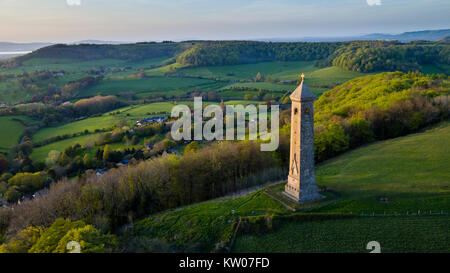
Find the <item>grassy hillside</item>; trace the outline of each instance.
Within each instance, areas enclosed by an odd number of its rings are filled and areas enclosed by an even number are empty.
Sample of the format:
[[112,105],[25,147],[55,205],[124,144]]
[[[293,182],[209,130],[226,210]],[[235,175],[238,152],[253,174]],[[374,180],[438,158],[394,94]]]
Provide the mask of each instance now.
[[116,125],[122,120],[129,122],[135,121],[138,119],[158,115],[154,113],[165,112],[170,112],[174,104],[167,102],[162,102],[160,103],[154,103],[142,105],[126,107],[106,113],[98,117],[89,118],[65,124],[58,126],[45,128],[38,131],[33,137],[33,142],[38,142],[46,139],[52,137],[82,132],[85,130],[92,132],[98,129],[107,129],[112,126]]
[[[373,211],[377,213],[414,212],[418,210],[425,212],[432,210],[436,211],[441,209],[450,210],[450,174],[448,170],[448,163],[450,159],[450,121],[430,129],[405,137],[384,141],[359,149],[347,153],[323,164],[317,168],[317,180],[320,185],[325,185],[334,189],[342,194],[342,201],[317,210],[322,212],[355,213],[368,213]],[[389,202],[385,203],[377,202],[380,196],[389,197]]]
[[53,70],[58,71],[63,70],[71,73],[82,72],[86,72],[90,70],[96,70],[108,67],[115,68],[121,67],[119,68],[127,67],[131,70],[134,71],[138,69],[147,69],[152,66],[156,65],[156,66],[160,65],[165,61],[171,57],[169,56],[159,57],[137,61],[130,61],[114,59],[86,60],[77,60],[61,58],[33,58],[23,62],[21,66],[16,68],[0,71],[4,73],[15,73],[30,72],[46,70]]
[[44,162],[44,161],[48,156],[49,152],[53,150],[57,151],[62,152],[68,147],[78,143],[78,144],[83,145],[87,143],[88,142],[93,144],[95,140],[96,135],[94,134],[90,134],[92,135],[86,135],[67,139],[51,143],[42,147],[34,148],[32,154],[30,155],[31,159],[32,159],[37,162]]
[[382,109],[387,109],[393,102],[410,99],[413,94],[420,94],[429,97],[435,97],[441,95],[446,95],[450,92],[449,85],[449,77],[435,77],[428,75],[409,73],[407,74],[399,72],[389,72],[357,78],[347,82],[327,92],[317,100],[315,104],[316,112],[315,119],[319,121],[328,120],[334,115],[338,115],[344,118],[354,115],[359,112],[375,107]]
[[228,65],[218,66],[210,66],[186,68],[179,69],[179,72],[189,75],[194,75],[211,78],[217,78],[229,80],[235,80],[251,78],[255,77],[258,72],[266,76],[270,75],[273,79],[278,78],[284,80],[298,80],[300,74],[309,72],[319,69],[314,66],[314,62],[310,62],[301,61],[299,62],[266,62],[251,64]]
[[286,212],[285,208],[260,191],[242,198],[224,198],[185,207],[155,215],[138,222],[133,229],[134,236],[157,238],[177,245],[180,247],[198,247],[196,250],[209,251],[211,247],[216,243],[229,240],[232,235],[236,217],[244,215],[263,215],[267,212],[282,213]]
[[[364,248],[370,240],[380,241],[383,252],[406,252],[449,251],[447,243],[449,236],[449,216],[411,216],[420,210],[421,214],[430,213],[450,212],[450,195],[448,167],[450,140],[450,123],[447,122],[417,134],[377,143],[347,153],[333,160],[317,166],[317,180],[319,185],[329,187],[336,191],[340,197],[330,204],[296,213],[290,212],[261,191],[243,197],[219,199],[158,214],[137,222],[133,231],[135,236],[156,238],[183,247],[195,245],[200,246],[202,250],[212,250],[215,244],[231,238],[233,224],[237,223],[239,217],[255,217],[270,214],[282,217],[300,215],[321,215],[322,220],[312,220],[294,221],[287,218],[282,218],[279,229],[265,235],[243,235],[238,237],[232,250],[236,252],[357,252],[369,252]],[[380,214],[396,212],[405,216],[358,217],[359,213],[372,214],[372,212]],[[327,215],[339,215],[343,213],[354,215],[351,219],[327,219]],[[379,196],[388,197],[388,203],[380,203]],[[276,186],[281,192],[283,185]]]
[[367,242],[376,241],[380,243],[382,253],[427,252],[450,252],[448,245],[450,225],[450,216],[434,216],[412,217],[402,216],[404,217],[371,217],[335,220],[300,222],[285,222],[276,232],[260,236],[246,235],[238,238],[233,248],[233,252],[257,253],[278,252],[284,253],[291,252],[313,253],[317,252],[336,253],[367,253],[371,251],[366,249]]
[[104,95],[117,94],[121,92],[128,92],[139,93],[153,91],[162,91],[179,90],[183,91],[192,90],[196,87],[201,87],[205,85],[213,83],[213,81],[200,79],[180,78],[154,77],[135,80],[117,80],[113,79],[109,80],[105,80],[92,87],[79,92],[78,97],[87,97],[97,95],[99,94]]
[[21,116],[5,116],[0,118],[0,125],[1,129],[0,138],[0,152],[7,152],[11,147],[19,143],[19,138],[26,128],[25,125],[14,119],[29,120],[27,117]]

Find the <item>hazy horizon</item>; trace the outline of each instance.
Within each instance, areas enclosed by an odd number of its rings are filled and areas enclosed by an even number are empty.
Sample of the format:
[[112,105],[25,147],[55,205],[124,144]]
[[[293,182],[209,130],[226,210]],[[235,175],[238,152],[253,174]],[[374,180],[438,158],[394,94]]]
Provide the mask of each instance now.
[[357,36],[374,33],[396,34],[413,31],[443,29],[449,28],[450,22],[448,15],[450,8],[450,1],[438,0],[345,0],[341,1],[321,0],[305,0],[301,1],[287,0],[276,1],[264,0],[230,0],[226,2],[201,0],[135,0],[127,1],[109,0],[44,0],[40,1],[22,0],[0,0],[0,42],[30,42],[69,43],[84,40],[95,40],[129,42],[171,40],[175,41],[186,40],[247,40],[278,38],[327,37]]

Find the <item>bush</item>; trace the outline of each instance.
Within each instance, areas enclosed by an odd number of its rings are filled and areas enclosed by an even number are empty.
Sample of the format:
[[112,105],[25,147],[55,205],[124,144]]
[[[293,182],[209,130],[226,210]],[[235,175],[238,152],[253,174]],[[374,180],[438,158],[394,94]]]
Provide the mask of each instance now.
[[8,202],[10,203],[14,203],[18,202],[18,200],[22,197],[22,193],[20,193],[17,187],[9,187],[5,194],[6,197]]
[[[8,183],[8,187],[12,188],[13,187],[14,187],[19,191],[25,194],[33,193],[40,189],[41,189],[45,186],[46,180],[46,176],[43,174],[39,172],[35,173],[17,173],[16,175],[9,179]],[[12,196],[16,197],[17,195],[18,194],[11,192]]]
[[185,147],[184,152],[185,154],[199,150],[199,146],[197,142],[195,141],[194,141],[190,143]]
[[345,134],[344,128],[340,124],[336,123],[330,123],[326,128],[318,127],[315,134],[315,144],[314,148],[316,161],[320,162],[332,157],[342,152],[347,150],[349,147],[349,136]]
[[103,234],[91,225],[87,225],[82,221],[71,221],[60,218],[47,228],[36,227],[32,226],[26,228],[20,231],[6,243],[0,246],[0,253],[66,253],[70,251],[67,248],[68,243],[72,241],[79,242],[82,253],[102,253],[112,251],[118,246],[116,236],[108,234]]

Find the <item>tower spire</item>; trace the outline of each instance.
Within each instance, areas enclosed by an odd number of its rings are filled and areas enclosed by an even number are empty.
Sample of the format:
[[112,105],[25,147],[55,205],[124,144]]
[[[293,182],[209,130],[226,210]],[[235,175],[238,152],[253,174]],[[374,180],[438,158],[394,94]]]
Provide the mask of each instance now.
[[290,96],[291,100],[295,100],[299,101],[301,100],[303,101],[312,100],[316,99],[314,95],[304,83],[304,80],[305,76],[303,72],[300,76],[301,80],[301,82],[300,84]]

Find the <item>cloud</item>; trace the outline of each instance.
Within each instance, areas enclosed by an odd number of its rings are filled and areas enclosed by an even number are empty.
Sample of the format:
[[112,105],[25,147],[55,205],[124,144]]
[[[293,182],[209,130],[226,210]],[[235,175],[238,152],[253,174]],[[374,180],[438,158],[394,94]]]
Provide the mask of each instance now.
[[368,5],[371,6],[376,6],[374,5],[379,6],[382,4],[381,1],[382,0],[366,0]]
[[72,6],[80,6],[81,4],[81,0],[65,0],[67,1],[67,5]]

